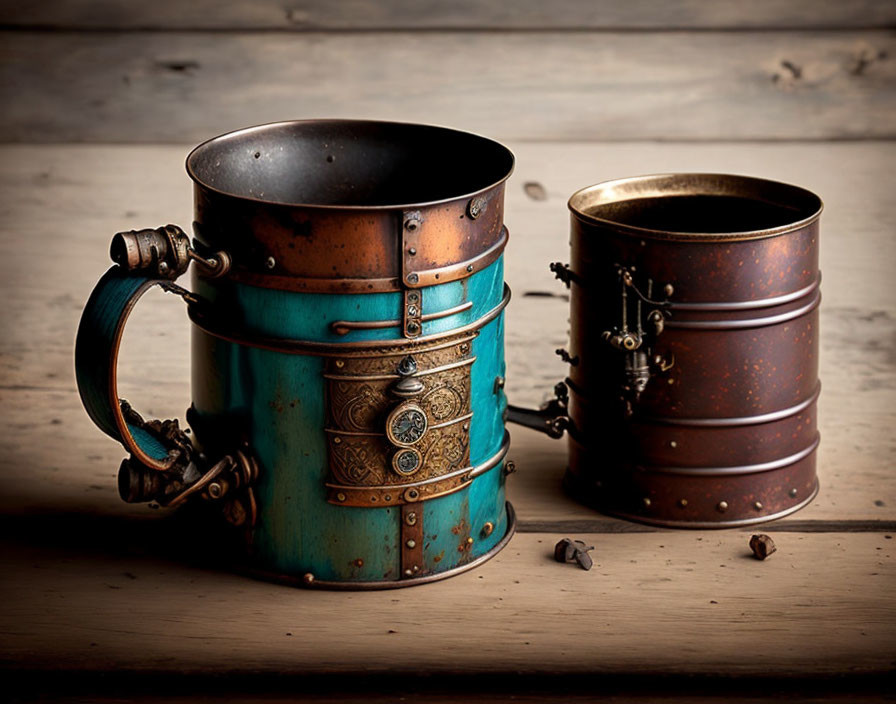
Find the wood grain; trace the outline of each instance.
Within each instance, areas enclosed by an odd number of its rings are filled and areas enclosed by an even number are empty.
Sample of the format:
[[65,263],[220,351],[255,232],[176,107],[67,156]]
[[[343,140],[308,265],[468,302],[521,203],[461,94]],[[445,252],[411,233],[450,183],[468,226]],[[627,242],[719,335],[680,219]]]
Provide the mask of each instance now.
[[447,3],[434,0],[389,0],[385,2],[362,2],[355,0],[244,0],[222,3],[215,0],[194,0],[188,3],[171,0],[137,3],[120,0],[49,0],[35,4],[6,0],[0,1],[0,23],[11,26],[81,29],[257,29],[295,31],[325,29],[462,29],[466,30],[513,29],[542,30],[549,29],[707,29],[779,28],[829,29],[872,27],[887,28],[896,23],[896,8],[886,0],[853,0],[849,3],[802,0],[754,0],[748,4],[737,2],[704,2],[700,0],[632,0],[622,3],[611,0],[554,0],[548,4],[534,0],[517,0],[512,3],[488,3],[464,0]]
[[836,675],[891,671],[895,655],[894,541],[882,534],[810,535],[774,532],[778,551],[764,563],[749,555],[747,535],[736,532],[575,536],[596,546],[594,570],[552,562],[553,545],[562,534],[520,534],[493,560],[471,573],[423,587],[389,592],[335,593],[279,587],[150,553],[146,545],[128,547],[93,539],[73,526],[64,534],[22,534],[13,543],[6,540],[0,558],[0,659],[7,668],[51,665],[54,671],[154,673],[158,677],[180,672],[263,676],[314,673],[414,674],[477,673],[709,674],[734,676]]
[[[511,235],[506,274],[515,295],[507,314],[508,394],[515,403],[537,406],[566,371],[553,350],[566,344],[566,302],[558,296],[527,296],[526,292],[565,293],[546,266],[551,260],[567,260],[567,196],[576,188],[611,177],[672,170],[732,171],[782,179],[814,189],[826,200],[821,247],[824,299],[822,310],[820,497],[791,521],[891,521],[896,519],[896,475],[891,471],[896,445],[891,429],[896,426],[896,308],[889,289],[896,252],[890,209],[890,172],[896,149],[890,142],[857,144],[661,145],[510,144],[518,158],[517,172],[509,183],[506,212]],[[137,517],[151,514],[147,507],[123,505],[116,495],[115,475],[124,451],[90,424],[74,389],[72,347],[80,311],[95,281],[106,267],[108,239],[117,230],[191,221],[191,190],[181,162],[190,147],[17,145],[0,148],[0,286],[6,302],[0,315],[0,396],[6,421],[0,428],[0,512],[100,511]],[[123,395],[149,416],[181,417],[189,402],[189,325],[179,299],[152,292],[136,310],[126,332],[120,377]],[[522,523],[602,520],[563,494],[558,483],[565,465],[565,444],[517,427],[511,454],[519,469],[509,486]]]
[[889,138],[895,135],[896,40],[889,32],[717,32],[579,33],[450,32],[326,33],[34,33],[17,31],[0,33],[0,95],[4,100],[0,129],[3,141],[194,142],[230,129],[287,118],[357,117],[443,123],[508,140],[792,140]]

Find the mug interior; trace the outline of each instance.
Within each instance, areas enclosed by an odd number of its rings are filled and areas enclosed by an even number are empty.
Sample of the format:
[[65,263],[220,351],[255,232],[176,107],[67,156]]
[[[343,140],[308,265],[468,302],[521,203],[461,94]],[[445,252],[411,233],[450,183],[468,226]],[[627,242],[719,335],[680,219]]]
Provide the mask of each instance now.
[[507,179],[513,168],[513,154],[501,144],[470,133],[428,125],[352,120],[318,120],[277,123],[249,128],[217,137],[197,147],[187,158],[187,173],[201,186],[230,196],[272,203],[329,207],[390,207],[420,205],[456,199],[482,191]]
[[821,212],[821,200],[809,191],[792,185],[750,177],[714,174],[670,174],[618,180],[591,186],[573,195],[569,204],[573,212],[587,219],[628,229],[686,237],[717,234],[748,234],[772,233],[801,226]]

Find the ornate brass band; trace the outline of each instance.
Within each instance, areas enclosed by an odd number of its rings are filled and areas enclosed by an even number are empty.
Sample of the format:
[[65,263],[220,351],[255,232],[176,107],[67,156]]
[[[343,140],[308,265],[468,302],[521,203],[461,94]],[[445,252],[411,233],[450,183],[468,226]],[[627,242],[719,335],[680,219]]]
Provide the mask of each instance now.
[[471,405],[470,371],[474,360],[471,343],[476,333],[460,333],[435,346],[420,345],[412,348],[402,345],[377,350],[370,356],[327,359],[324,376],[327,381],[327,426],[329,473],[326,483],[328,501],[336,504],[366,507],[414,503],[455,491],[470,481],[469,436]]

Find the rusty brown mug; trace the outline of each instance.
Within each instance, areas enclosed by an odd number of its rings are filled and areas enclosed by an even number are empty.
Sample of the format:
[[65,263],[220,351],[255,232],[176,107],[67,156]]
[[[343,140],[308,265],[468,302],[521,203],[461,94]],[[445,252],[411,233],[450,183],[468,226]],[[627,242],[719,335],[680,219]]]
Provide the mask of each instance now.
[[701,528],[752,524],[782,517],[808,504],[817,493],[818,312],[820,300],[818,258],[819,219],[823,206],[819,197],[803,188],[758,178],[716,174],[666,174],[616,180],[584,188],[571,196],[571,265],[550,265],[570,289],[571,331],[569,352],[560,351],[570,364],[569,378],[557,387],[557,398],[537,412],[511,407],[508,418],[556,436],[568,431],[569,461],[565,483],[570,494],[608,514],[655,525]]

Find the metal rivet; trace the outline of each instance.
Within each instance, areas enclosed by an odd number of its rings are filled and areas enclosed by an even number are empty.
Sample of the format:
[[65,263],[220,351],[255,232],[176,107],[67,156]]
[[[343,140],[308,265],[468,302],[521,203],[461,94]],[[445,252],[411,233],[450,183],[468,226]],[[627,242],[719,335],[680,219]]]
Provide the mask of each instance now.
[[466,353],[469,349],[469,345],[466,343],[462,343],[459,348],[461,352],[462,353]]
[[345,494],[340,492],[341,493],[337,493],[336,497],[338,501],[343,502],[347,499]]
[[664,292],[666,296],[672,296],[674,292],[674,287],[670,284],[666,284],[664,288]]
[[412,566],[412,571],[413,573],[417,573],[419,571],[419,567],[417,565],[413,565],[415,566]]
[[405,521],[407,525],[415,525],[417,521],[417,516],[415,512],[410,512],[405,516]]
[[168,263],[163,261],[158,264],[158,272],[162,275],[166,275],[170,270]]
[[409,231],[414,232],[419,226],[420,222],[418,218],[408,218],[404,223],[404,227]]
[[417,251],[416,248],[412,247],[408,250],[408,253],[412,256],[416,255]]
[[335,366],[338,368],[343,368],[345,363],[341,360],[336,360],[335,362]]
[[354,561],[354,565],[358,567],[362,567],[364,563],[363,560],[364,559],[359,558],[355,560]]
[[410,292],[407,297],[409,302],[414,303],[418,302],[418,294],[415,292]]
[[387,494],[383,497],[385,502],[390,502],[392,499],[391,495]]
[[474,219],[478,218],[487,207],[487,201],[483,196],[478,196],[470,201],[468,208],[468,213],[471,218]]
[[795,498],[797,496],[798,492],[796,488],[794,488],[789,491],[789,495],[791,498]]
[[217,482],[212,482],[208,487],[208,492],[211,497],[216,499],[220,497],[223,493],[221,485]]
[[468,423],[464,423],[462,426],[462,430],[466,433],[469,429],[469,425]]
[[471,545],[474,543],[474,539],[472,537],[468,537],[465,542],[466,542],[467,545]]
[[493,532],[494,528],[494,524],[491,522],[486,522],[483,526],[481,532],[483,536],[487,537]]
[[306,584],[312,584],[315,580],[315,576],[311,573],[306,573],[303,577],[303,582]]
[[408,500],[416,500],[419,496],[419,491],[415,489],[410,489],[404,494]]
[[643,505],[646,507],[650,507],[652,502],[650,498],[645,496],[642,500]]
[[678,503],[680,507],[684,508],[687,507],[688,503],[687,499],[682,498],[684,499],[680,499]]
[[669,442],[670,446],[670,447],[675,448],[677,447],[677,441],[673,441],[675,440]]
[[334,437],[333,440],[333,444],[337,444],[335,445],[341,444],[342,441],[340,437]]
[[716,507],[719,512],[726,512],[729,506],[727,502],[723,500],[718,503]]
[[513,474],[516,470],[515,461],[509,460],[505,463],[504,470],[505,475]]
[[505,388],[505,378],[502,376],[496,376],[493,387],[493,393],[498,393],[499,390]]
[[276,261],[274,257],[271,256],[267,258],[265,262],[265,266],[269,269],[273,269],[276,265]]
[[418,314],[418,310],[416,305],[409,305],[407,309],[407,314],[410,316],[415,316]]
[[409,321],[407,325],[407,329],[408,333],[412,334],[416,334],[420,332],[420,325],[415,321]]
[[412,539],[409,539],[406,543],[407,548],[412,549],[416,547],[416,541]]
[[472,264],[471,264],[466,267],[466,271],[468,272],[472,272],[474,268]]
[[754,509],[759,510],[761,510],[763,508],[763,504],[761,502],[757,501],[753,504]]
[[667,383],[670,385],[675,384],[674,379],[670,378],[669,378]]
[[376,503],[378,500],[377,496],[374,495],[370,497],[370,502],[372,503]]
[[407,281],[411,284],[416,284],[419,280],[419,276],[415,273],[410,273],[407,277]]
[[411,569],[406,569],[404,572],[405,576],[409,577],[413,575],[413,573]]

